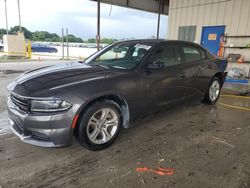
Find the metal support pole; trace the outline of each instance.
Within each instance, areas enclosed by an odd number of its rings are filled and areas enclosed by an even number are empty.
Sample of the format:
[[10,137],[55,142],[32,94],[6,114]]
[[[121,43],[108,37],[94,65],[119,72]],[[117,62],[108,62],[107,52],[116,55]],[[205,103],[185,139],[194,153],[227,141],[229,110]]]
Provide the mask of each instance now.
[[109,16],[111,16],[112,10],[112,6],[111,4],[110,9]]
[[157,39],[159,39],[159,35],[160,25],[161,11],[161,2],[159,2],[159,7],[158,18],[157,31]]
[[249,70],[247,77],[248,79],[248,83],[246,89],[246,94],[247,96],[250,92],[249,84],[250,82],[250,67]]
[[96,37],[97,49],[99,52],[100,48],[100,0],[98,0],[97,3],[97,33]]
[[7,10],[7,5],[6,0],[5,1],[5,17],[6,21],[5,19],[6,23],[6,30],[7,36],[9,32],[8,29],[8,23]]
[[31,43],[29,39],[28,41],[28,51],[27,56],[30,60],[31,56],[31,51],[32,53],[31,47]]
[[68,34],[68,28],[66,28],[66,40],[67,54],[67,59],[69,59],[69,47]]
[[62,58],[64,61],[64,28],[62,28]]
[[19,30],[21,33],[21,17],[20,8],[20,4],[19,0],[17,0],[18,5],[18,9],[19,21]]

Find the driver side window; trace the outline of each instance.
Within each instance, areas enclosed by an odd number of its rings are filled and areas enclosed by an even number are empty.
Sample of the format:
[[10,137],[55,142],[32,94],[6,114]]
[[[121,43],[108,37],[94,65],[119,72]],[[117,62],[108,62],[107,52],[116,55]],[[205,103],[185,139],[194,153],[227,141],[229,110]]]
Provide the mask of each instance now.
[[176,46],[169,46],[165,45],[167,46],[162,46],[158,48],[152,57],[150,62],[152,63],[152,66],[155,66],[163,68],[169,67],[180,64],[181,62],[180,54],[179,52],[179,48]]

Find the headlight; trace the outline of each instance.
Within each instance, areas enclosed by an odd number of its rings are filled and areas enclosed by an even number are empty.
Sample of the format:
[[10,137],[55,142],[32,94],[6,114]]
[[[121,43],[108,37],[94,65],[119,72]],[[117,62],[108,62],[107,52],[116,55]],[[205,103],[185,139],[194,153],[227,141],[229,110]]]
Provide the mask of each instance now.
[[34,112],[55,112],[68,110],[72,105],[69,103],[65,101],[61,100],[31,100],[31,111]]

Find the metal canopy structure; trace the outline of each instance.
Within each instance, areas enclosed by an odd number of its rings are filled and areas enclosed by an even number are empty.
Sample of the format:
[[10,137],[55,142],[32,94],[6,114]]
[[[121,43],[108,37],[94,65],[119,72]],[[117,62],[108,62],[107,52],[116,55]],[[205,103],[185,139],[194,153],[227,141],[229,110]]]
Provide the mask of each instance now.
[[[123,7],[135,9],[150,12],[155,13],[159,13],[159,4],[161,4],[161,6],[160,13],[164,15],[168,15],[169,11],[169,0],[99,0],[102,2],[100,3],[105,3],[113,5],[115,5]],[[97,0],[91,0],[94,1],[99,1]]]
[[97,48],[98,52],[100,48],[100,3],[105,3],[118,6],[135,9],[149,12],[158,14],[157,33],[157,39],[159,38],[160,22],[160,16],[161,14],[166,15],[168,15],[169,11],[169,0],[124,0],[90,0],[92,1],[96,1],[97,3],[97,33],[96,38]]

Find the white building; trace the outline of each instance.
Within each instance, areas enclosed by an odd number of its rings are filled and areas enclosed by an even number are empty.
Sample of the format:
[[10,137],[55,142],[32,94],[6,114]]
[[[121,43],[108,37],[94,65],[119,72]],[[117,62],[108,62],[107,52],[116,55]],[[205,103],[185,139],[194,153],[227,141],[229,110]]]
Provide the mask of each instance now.
[[215,54],[218,52],[220,39],[221,34],[225,34],[225,38],[226,40],[224,57],[227,57],[229,53],[240,54],[244,55],[246,60],[250,61],[250,0],[170,0],[169,8],[168,39],[176,39],[193,41],[203,45]]
[[[245,60],[250,61],[250,0],[99,0],[102,2],[121,6],[131,8],[157,13],[164,14],[169,16],[168,23],[168,32],[166,35],[166,39],[185,40],[195,42],[202,45],[208,49],[217,56],[219,48],[220,40],[226,42],[224,45],[226,47],[222,50],[224,57],[228,57],[229,54],[239,54],[245,57]],[[224,33],[225,38],[221,37]]]

